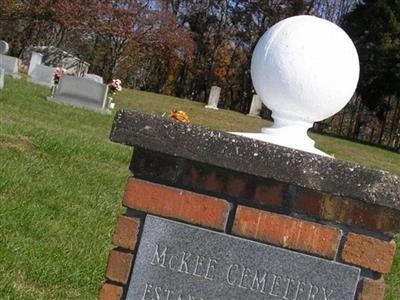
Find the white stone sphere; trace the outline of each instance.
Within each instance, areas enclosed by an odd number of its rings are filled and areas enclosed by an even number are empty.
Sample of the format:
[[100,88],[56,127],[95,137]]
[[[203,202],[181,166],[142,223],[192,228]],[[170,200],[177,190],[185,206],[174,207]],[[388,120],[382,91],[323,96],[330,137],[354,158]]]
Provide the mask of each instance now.
[[326,20],[311,16],[296,16],[284,20],[276,24],[267,31],[259,41],[254,51],[251,64],[251,73],[254,87],[264,104],[272,110],[275,122],[297,121],[311,123],[322,120],[334,114],[344,107],[351,98],[356,88],[359,76],[359,59],[353,43],[349,37],[340,27]]

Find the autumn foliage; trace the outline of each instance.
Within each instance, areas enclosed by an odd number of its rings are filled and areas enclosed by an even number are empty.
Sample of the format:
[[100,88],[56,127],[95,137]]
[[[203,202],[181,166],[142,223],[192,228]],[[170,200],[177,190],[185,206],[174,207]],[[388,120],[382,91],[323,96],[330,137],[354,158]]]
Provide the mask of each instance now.
[[12,54],[20,56],[27,47],[39,45],[53,45],[75,53],[92,64],[94,72],[100,73],[108,79],[112,78],[118,73],[123,80],[132,71],[126,67],[135,66],[133,62],[141,52],[151,53],[153,58],[158,56],[177,57],[184,59],[190,58],[194,50],[194,43],[188,30],[179,24],[175,15],[169,11],[165,1],[151,1],[129,0],[116,1],[110,0],[70,0],[66,1],[44,0],[34,0],[22,1],[2,0],[0,4],[0,36],[12,44]]

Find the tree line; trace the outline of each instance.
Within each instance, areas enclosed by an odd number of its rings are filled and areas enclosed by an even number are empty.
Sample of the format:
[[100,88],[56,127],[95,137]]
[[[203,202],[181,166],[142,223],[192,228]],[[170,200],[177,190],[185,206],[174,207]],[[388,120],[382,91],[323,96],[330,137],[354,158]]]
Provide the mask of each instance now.
[[46,0],[2,0],[0,4],[0,37],[11,44],[11,55],[20,56],[30,46],[54,46],[67,51],[90,63],[90,72],[102,75],[107,82],[114,78],[120,78],[125,86],[206,102],[211,85],[219,85],[222,89],[220,105],[227,109],[248,112],[254,91],[250,75],[251,55],[258,40],[264,32],[277,22],[287,17],[304,14],[319,16],[336,23],[345,29],[354,41],[360,57],[361,67],[360,82],[353,100],[342,113],[322,123],[315,125],[315,129],[369,142],[383,144],[395,149],[400,149],[399,106],[400,68],[400,0],[394,0],[190,0],[70,0],[66,1]]

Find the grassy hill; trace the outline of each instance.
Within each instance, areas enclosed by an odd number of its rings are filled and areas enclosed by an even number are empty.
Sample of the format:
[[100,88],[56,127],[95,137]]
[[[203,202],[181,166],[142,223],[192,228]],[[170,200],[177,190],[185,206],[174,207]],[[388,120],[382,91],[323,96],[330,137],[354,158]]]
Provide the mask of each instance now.
[[[6,77],[5,89],[0,92],[0,295],[0,299],[96,299],[100,285],[103,281],[108,251],[112,248],[111,238],[117,214],[122,211],[121,198],[129,171],[128,166],[131,154],[131,148],[111,143],[108,139],[113,117],[52,103],[45,100],[48,89]],[[256,131],[269,122],[228,111],[212,111],[204,109],[202,104],[156,94],[126,90],[119,97],[117,106],[159,114],[180,108],[188,113],[192,122],[206,126],[231,131]],[[400,175],[400,155],[395,153],[338,139],[313,134],[320,149],[335,154],[336,158],[353,161],[387,170]],[[386,299],[395,299],[400,293],[400,254],[398,250],[392,275],[386,280],[390,286]]]

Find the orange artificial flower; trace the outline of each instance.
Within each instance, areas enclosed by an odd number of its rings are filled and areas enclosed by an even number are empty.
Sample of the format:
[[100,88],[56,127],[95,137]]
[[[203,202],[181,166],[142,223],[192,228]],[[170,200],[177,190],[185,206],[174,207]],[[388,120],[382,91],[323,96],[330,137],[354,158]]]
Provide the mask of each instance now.
[[178,121],[183,123],[187,123],[189,122],[189,118],[187,114],[183,111],[177,110],[173,110],[170,115],[170,119]]

